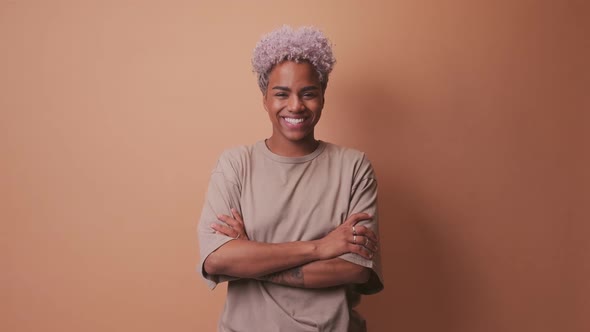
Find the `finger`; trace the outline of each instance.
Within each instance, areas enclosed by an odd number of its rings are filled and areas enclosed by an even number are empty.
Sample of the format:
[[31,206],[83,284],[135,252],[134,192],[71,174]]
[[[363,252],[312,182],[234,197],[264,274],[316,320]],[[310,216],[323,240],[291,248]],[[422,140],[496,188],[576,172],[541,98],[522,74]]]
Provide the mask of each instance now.
[[373,242],[377,244],[378,242],[379,244],[379,240],[375,233],[370,230],[369,230],[364,234],[363,235],[367,237]]
[[357,213],[350,215],[345,221],[342,225],[351,226],[357,223],[359,221],[355,219],[363,215],[366,217],[369,215],[365,213]]
[[370,250],[367,248],[363,246],[361,246],[361,251],[365,253],[365,257],[369,259],[372,259],[374,255],[374,251]]
[[371,252],[374,253],[378,251],[378,247],[376,243],[368,238],[369,237],[363,237],[363,240],[362,245],[366,248]]
[[243,224],[244,223],[242,217],[238,211],[237,209],[233,208],[231,210],[232,214],[237,221]]
[[242,232],[231,227],[225,225],[215,224],[211,224],[211,228],[217,231],[215,232],[236,239],[247,239],[247,236]]
[[222,221],[226,223],[228,222],[225,220],[232,219],[230,216],[222,214],[218,214],[220,215],[217,215],[218,220]]
[[372,219],[372,216],[368,214],[364,213],[362,213],[355,216],[353,225],[355,225],[361,221],[370,220]]
[[376,252],[377,248],[376,244],[367,237],[365,236],[357,236],[356,240],[356,244],[362,246],[366,248],[369,252],[374,253]]
[[222,234],[230,237],[234,237],[237,236],[238,232],[230,227],[225,225],[222,225],[214,223],[212,225],[211,223],[211,228],[218,232]]
[[246,233],[245,229],[245,225],[241,215],[240,214],[237,209],[233,208],[231,210],[234,217],[238,225],[234,225],[234,228],[238,228],[242,233]]
[[376,253],[377,248],[376,244],[367,237],[365,236],[356,235],[352,235],[352,239],[348,242],[350,242],[354,245],[365,247],[365,249],[371,253],[372,255],[375,251]]
[[367,235],[371,241],[377,245],[379,242],[379,240],[375,234],[371,232],[369,235]]
[[351,244],[350,252],[355,253],[367,259],[372,259],[373,255],[373,253],[363,246],[361,245],[357,245]]
[[365,226],[355,226],[356,230],[356,232],[358,235],[362,235],[367,237],[372,241],[377,243],[378,241],[378,239],[375,233],[369,228]]
[[219,215],[218,218],[221,222],[222,221],[228,225],[233,228],[237,228],[241,229],[242,228],[240,223],[236,220],[229,216],[225,215]]
[[352,215],[342,224],[345,225],[350,226],[354,225],[360,221],[363,220],[367,220],[372,218],[372,216],[366,213],[356,213]]

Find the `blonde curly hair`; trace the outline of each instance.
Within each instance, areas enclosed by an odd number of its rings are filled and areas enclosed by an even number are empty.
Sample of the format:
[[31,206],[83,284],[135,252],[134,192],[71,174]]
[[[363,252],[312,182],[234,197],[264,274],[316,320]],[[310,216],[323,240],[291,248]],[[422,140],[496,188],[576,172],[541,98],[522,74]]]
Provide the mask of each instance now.
[[297,29],[285,25],[280,28],[273,31],[263,36],[254,49],[252,60],[253,70],[257,75],[259,88],[265,95],[267,90],[269,75],[274,66],[284,61],[307,62],[311,64],[315,69],[323,89],[327,89],[328,77],[336,61],[335,57],[333,56],[331,43],[325,35],[317,28],[308,26]]

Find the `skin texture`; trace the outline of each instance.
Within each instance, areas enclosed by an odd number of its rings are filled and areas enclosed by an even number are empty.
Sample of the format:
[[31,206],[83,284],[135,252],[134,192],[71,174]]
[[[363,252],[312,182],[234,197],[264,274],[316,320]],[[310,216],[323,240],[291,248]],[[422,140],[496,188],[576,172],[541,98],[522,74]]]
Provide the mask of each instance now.
[[[204,264],[205,271],[210,274],[220,274],[244,278],[252,278],[295,287],[318,288],[365,282],[371,277],[369,269],[336,257],[346,253],[355,253],[370,260],[378,247],[376,235],[369,229],[363,226],[355,226],[359,221],[371,219],[370,215],[363,213],[353,214],[341,225],[321,239],[313,241],[303,241],[284,243],[262,243],[249,240],[242,217],[232,208],[232,216],[222,215],[217,216],[223,225],[211,224],[215,231],[237,239],[226,243],[208,256]],[[262,101],[273,127],[272,135],[265,143],[274,154],[291,157],[303,156],[311,153],[319,146],[314,135],[314,128],[320,119],[324,103],[324,92],[314,69],[309,63],[286,61],[275,66],[269,76],[269,84]],[[304,120],[299,123],[288,123],[285,118]]]

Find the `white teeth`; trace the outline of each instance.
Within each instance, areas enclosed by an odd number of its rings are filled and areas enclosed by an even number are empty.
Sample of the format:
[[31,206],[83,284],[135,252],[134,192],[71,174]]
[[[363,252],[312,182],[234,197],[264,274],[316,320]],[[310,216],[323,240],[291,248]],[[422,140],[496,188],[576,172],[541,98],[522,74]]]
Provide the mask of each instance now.
[[284,120],[291,124],[298,124],[304,121],[304,119],[302,118],[289,118],[285,117]]

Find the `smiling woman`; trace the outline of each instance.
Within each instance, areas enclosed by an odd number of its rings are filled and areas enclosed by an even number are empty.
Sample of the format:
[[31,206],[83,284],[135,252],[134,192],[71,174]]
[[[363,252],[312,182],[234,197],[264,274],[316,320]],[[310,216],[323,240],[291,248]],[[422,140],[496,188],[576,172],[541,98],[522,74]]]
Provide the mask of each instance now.
[[266,141],[269,149],[280,155],[286,155],[297,156],[309,154],[317,148],[317,142],[314,136],[314,128],[320,118],[324,103],[324,93],[317,74],[312,65],[306,62],[298,63],[291,61],[285,61],[275,66],[270,75],[268,88],[263,97],[263,104],[269,116],[273,126],[273,135]]
[[342,147],[315,139],[314,129],[321,117],[329,74],[335,61],[328,39],[318,29],[306,27],[296,30],[284,27],[270,33],[259,42],[254,52],[253,62],[262,94],[262,100],[273,127],[271,137],[251,145],[227,150],[221,156],[211,178],[199,225],[199,237],[201,261],[199,270],[212,289],[220,282],[228,281],[227,301],[219,323],[219,331],[366,331],[365,321],[354,309],[363,294],[376,293],[383,288],[378,244],[377,209],[377,182],[371,164],[362,152]]

